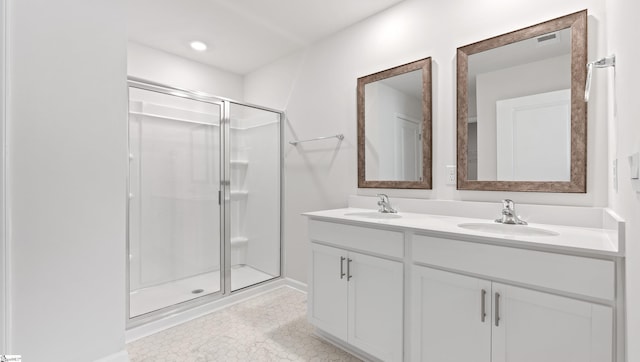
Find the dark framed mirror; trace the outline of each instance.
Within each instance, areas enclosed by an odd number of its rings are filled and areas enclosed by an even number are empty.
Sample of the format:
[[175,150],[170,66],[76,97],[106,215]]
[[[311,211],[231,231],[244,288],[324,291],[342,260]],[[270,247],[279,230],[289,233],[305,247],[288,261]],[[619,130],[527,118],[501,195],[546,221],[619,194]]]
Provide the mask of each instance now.
[[586,78],[587,48],[587,11],[585,10],[465,46],[457,48],[457,188],[461,190],[516,191],[586,193],[587,108],[583,98]]
[[432,156],[431,147],[432,134],[431,129],[431,58],[427,58],[358,78],[357,89],[358,184],[362,188],[431,189],[431,160]]

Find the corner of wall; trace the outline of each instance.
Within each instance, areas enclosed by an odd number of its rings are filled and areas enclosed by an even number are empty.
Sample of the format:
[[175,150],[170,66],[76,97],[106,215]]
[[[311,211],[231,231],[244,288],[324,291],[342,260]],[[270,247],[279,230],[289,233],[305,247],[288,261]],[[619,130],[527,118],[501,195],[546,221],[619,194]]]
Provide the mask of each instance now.
[[0,256],[0,327],[0,354],[4,351],[8,351],[8,338],[10,330],[8,307],[10,298],[8,286],[8,268],[10,256],[7,242],[6,216],[6,207],[5,203],[6,197],[5,187],[6,163],[6,97],[6,29],[7,19],[6,12],[7,2],[3,1],[0,5]]

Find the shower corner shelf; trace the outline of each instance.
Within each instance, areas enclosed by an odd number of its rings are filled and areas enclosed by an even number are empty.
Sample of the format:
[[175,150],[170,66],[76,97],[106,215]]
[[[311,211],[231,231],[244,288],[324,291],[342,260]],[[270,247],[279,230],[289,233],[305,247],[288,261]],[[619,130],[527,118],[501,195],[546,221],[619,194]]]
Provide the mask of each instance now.
[[231,200],[242,200],[247,198],[249,193],[248,191],[232,191],[231,190],[230,195]]
[[248,243],[249,239],[246,237],[232,237],[230,241],[231,245],[234,246],[242,246]]
[[248,160],[230,160],[230,165],[233,166],[244,167],[248,166],[249,163]]

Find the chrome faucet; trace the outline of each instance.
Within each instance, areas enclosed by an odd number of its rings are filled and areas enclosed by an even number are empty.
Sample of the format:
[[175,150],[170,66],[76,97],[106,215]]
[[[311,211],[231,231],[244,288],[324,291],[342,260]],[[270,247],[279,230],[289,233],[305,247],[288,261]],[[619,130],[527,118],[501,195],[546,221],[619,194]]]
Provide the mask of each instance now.
[[381,213],[397,213],[398,211],[392,207],[389,198],[386,194],[377,194],[377,195],[380,199],[377,203],[378,207],[379,205],[379,210],[377,210]]
[[502,200],[503,204],[503,208],[501,213],[501,217],[495,220],[496,223],[508,224],[519,225],[527,225],[527,222],[520,219],[516,213],[515,208],[515,204],[512,200],[508,199]]

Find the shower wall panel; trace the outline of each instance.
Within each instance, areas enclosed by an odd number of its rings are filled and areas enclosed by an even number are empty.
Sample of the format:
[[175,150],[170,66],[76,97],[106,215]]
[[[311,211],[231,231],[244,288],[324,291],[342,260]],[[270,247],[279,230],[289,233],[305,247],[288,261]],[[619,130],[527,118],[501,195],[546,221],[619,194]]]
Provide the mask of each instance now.
[[131,290],[145,288],[186,278],[220,269],[220,212],[218,203],[219,177],[219,127],[220,111],[218,106],[132,89],[130,128],[131,175],[130,186],[130,240]]
[[278,155],[274,152],[279,149],[279,124],[275,122],[271,115],[267,115],[261,125],[255,126],[246,130],[246,136],[252,146],[247,150],[249,160],[259,160],[259,162],[251,162],[251,168],[247,170],[247,182],[251,185],[251,196],[247,201],[247,211],[245,215],[247,224],[252,226],[248,229],[247,236],[252,242],[247,250],[247,264],[268,274],[276,276],[280,273],[280,216],[272,210],[279,210],[280,204],[279,181],[280,171]]
[[[233,280],[233,273],[249,273],[252,279],[232,285],[233,290],[276,277],[280,275],[280,204],[281,200],[280,129],[280,114],[275,112],[232,103],[230,107],[230,129],[231,171],[230,178],[232,201],[230,207],[232,211],[231,216],[232,266],[245,268],[244,270],[236,269],[231,270]],[[235,159],[236,164],[243,166],[233,167]],[[234,258],[234,253],[240,257]]]

